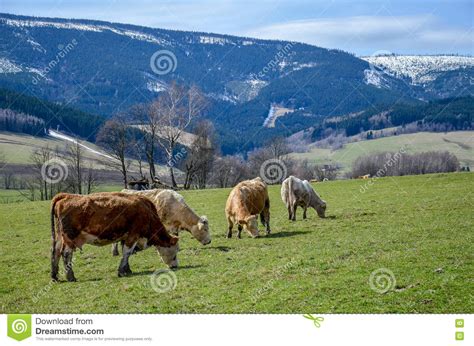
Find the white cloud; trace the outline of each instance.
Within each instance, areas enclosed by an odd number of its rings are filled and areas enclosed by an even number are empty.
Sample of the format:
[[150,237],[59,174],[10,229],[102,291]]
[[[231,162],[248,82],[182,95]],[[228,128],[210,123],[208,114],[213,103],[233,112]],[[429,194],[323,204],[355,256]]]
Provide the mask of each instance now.
[[455,53],[459,52],[474,53],[472,30],[446,29],[441,27],[436,17],[432,15],[420,15],[418,16],[361,16],[315,19],[284,22],[255,28],[249,31],[247,35],[261,38],[290,40],[308,43],[323,47],[344,49],[350,51],[356,51],[361,54],[370,54],[376,51],[385,50],[400,53],[438,53],[442,51],[446,53]]

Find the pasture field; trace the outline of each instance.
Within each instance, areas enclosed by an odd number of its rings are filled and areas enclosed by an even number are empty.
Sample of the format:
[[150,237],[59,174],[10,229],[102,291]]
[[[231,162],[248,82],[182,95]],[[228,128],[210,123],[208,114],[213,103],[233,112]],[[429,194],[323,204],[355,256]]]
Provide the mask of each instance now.
[[[296,222],[288,221],[286,210],[280,198],[280,186],[270,186],[272,235],[253,239],[243,233],[243,239],[225,239],[226,225],[223,208],[230,189],[216,189],[182,192],[188,203],[200,214],[207,214],[213,237],[211,245],[202,246],[187,234],[181,234],[180,268],[174,271],[177,279],[175,288],[163,293],[156,292],[151,285],[152,272],[165,267],[153,248],[131,256],[130,264],[134,274],[125,278],[116,277],[119,258],[111,256],[110,246],[100,247],[87,246],[75,253],[74,266],[78,282],[50,283],[50,227],[49,202],[26,202],[0,205],[0,313],[306,313],[473,313],[474,260],[474,176],[471,172],[376,179],[363,193],[361,188],[368,180],[352,180],[318,183],[313,186],[328,203],[327,219],[320,219],[313,210],[308,211],[308,220],[303,220],[299,209]],[[384,294],[374,289],[383,286],[383,277],[376,277],[381,270],[389,274],[388,289]],[[61,262],[60,278],[64,280]]]
[[389,151],[395,152],[399,151],[402,147],[406,148],[406,152],[410,154],[429,151],[448,151],[456,155],[462,165],[474,166],[474,131],[454,131],[456,132],[441,133],[423,132],[386,137],[349,143],[340,149],[335,150],[312,147],[308,153],[294,153],[290,155],[296,159],[306,159],[310,162],[316,164],[341,164],[343,171],[349,171],[354,161],[360,156],[371,154],[376,152]]

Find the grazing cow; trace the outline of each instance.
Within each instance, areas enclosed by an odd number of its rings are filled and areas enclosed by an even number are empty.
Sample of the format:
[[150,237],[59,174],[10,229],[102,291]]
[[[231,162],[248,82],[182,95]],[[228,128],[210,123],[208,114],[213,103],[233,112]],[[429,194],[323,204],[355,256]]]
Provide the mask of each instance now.
[[368,175],[359,176],[356,178],[361,179],[369,179],[370,178],[370,174],[366,174]]
[[254,179],[241,182],[233,188],[227,200],[225,211],[228,223],[228,227],[227,238],[231,238],[233,225],[237,223],[238,231],[238,238],[241,238],[241,232],[244,227],[253,239],[259,235],[258,226],[257,215],[260,214],[260,218],[263,225],[266,226],[266,233],[270,235],[270,202],[269,200],[267,186],[260,177]]
[[[169,233],[177,235],[179,231],[184,230],[190,232],[196,240],[207,246],[211,241],[211,236],[209,232],[209,225],[206,216],[199,217],[186,203],[183,197],[178,193],[172,190],[163,190],[157,189],[142,191],[137,191],[125,189],[121,193],[140,195],[146,197],[152,201],[156,207],[160,219]],[[113,244],[112,254],[115,256],[119,254],[117,244]]]
[[290,220],[295,221],[296,219],[296,210],[299,205],[304,209],[303,215],[303,219],[306,219],[307,208],[311,207],[315,209],[319,217],[323,218],[325,217],[326,203],[314,190],[307,180],[303,181],[293,176],[291,176],[283,181],[281,189],[281,197],[287,208]]
[[72,194],[61,193],[53,197],[51,211],[52,252],[51,263],[51,278],[56,281],[59,267],[59,257],[63,257],[68,281],[76,281],[72,268],[72,258],[74,250],[86,244],[101,246],[119,241],[123,242],[123,256],[118,269],[118,277],[131,274],[128,259],[139,242],[143,248],[154,245],[164,261],[170,268],[177,267],[178,238],[169,235],[160,220],[154,205],[150,200],[144,197],[119,193],[98,193],[85,196]]

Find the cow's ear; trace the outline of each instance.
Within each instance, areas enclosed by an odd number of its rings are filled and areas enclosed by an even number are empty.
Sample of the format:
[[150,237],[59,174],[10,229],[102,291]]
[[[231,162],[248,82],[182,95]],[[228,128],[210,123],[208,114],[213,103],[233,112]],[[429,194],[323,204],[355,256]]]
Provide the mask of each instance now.
[[208,224],[208,220],[206,216],[201,216],[200,218],[200,222],[204,224]]
[[173,246],[177,244],[179,240],[179,237],[177,237],[171,236],[170,242],[171,246]]

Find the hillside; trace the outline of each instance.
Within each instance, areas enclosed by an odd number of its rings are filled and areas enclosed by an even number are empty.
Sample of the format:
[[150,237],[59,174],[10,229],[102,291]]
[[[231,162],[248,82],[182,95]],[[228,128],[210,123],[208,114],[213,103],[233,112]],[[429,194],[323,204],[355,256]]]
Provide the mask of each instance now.
[[451,98],[430,101],[426,103],[408,104],[381,105],[370,107],[364,111],[354,113],[343,116],[331,117],[326,118],[320,123],[316,125],[312,134],[312,139],[315,141],[323,138],[328,130],[342,132],[349,137],[365,131],[374,130],[379,130],[390,127],[404,127],[409,126],[418,131],[438,131],[471,130],[474,126],[474,97],[470,96]]
[[0,88],[0,131],[5,131],[25,133],[36,136],[46,136],[48,128],[60,129],[64,131],[93,141],[97,132],[105,118],[99,116],[81,111],[70,107],[66,105],[60,105],[32,96],[30,96],[10,90]]
[[[5,161],[8,165],[1,170],[7,171],[13,167],[23,167],[31,164],[30,158],[33,152],[39,148],[49,147],[51,149],[57,149],[60,153],[65,151],[68,144],[75,139],[64,134],[52,131],[50,135],[42,137],[38,137],[25,134],[20,134],[0,131],[0,153],[4,153]],[[110,162],[114,161],[104,150],[93,143],[81,139],[79,142],[83,150],[86,165],[91,164],[94,169],[100,170],[111,171]],[[138,168],[136,160],[132,160],[130,171],[133,176],[137,176]],[[157,164],[156,169],[159,174],[166,174],[166,168],[162,165]],[[28,172],[26,172],[22,169],[22,175]]]
[[295,153],[290,155],[296,159],[306,159],[312,163],[323,164],[341,165],[343,171],[349,171],[353,162],[359,156],[377,152],[388,151],[396,152],[405,147],[407,153],[412,153],[428,151],[448,151],[456,155],[462,165],[466,165],[474,169],[474,131],[458,131],[456,132],[440,133],[424,132],[387,137],[350,143],[346,144],[342,149],[335,150],[310,147],[310,151],[306,153]]
[[[367,82],[366,71],[371,69],[369,63],[343,51],[322,48],[296,42],[274,41],[207,33],[176,31],[89,20],[42,18],[0,14],[0,33],[3,45],[0,54],[0,86],[35,95],[59,104],[67,104],[87,112],[109,116],[136,103],[150,101],[173,80],[187,85],[196,84],[205,92],[210,101],[206,116],[214,121],[223,141],[230,142],[223,146],[228,151],[247,150],[276,134],[298,131],[322,117],[366,109],[371,103],[390,102],[413,99],[402,80],[389,76],[385,77],[389,88],[380,88]],[[284,118],[284,124],[277,121],[274,128],[262,128],[272,104],[299,110]],[[170,64],[168,74],[158,70],[156,64],[166,61]],[[161,60],[154,54],[162,51],[169,60]],[[249,141],[241,143],[243,133]]]

